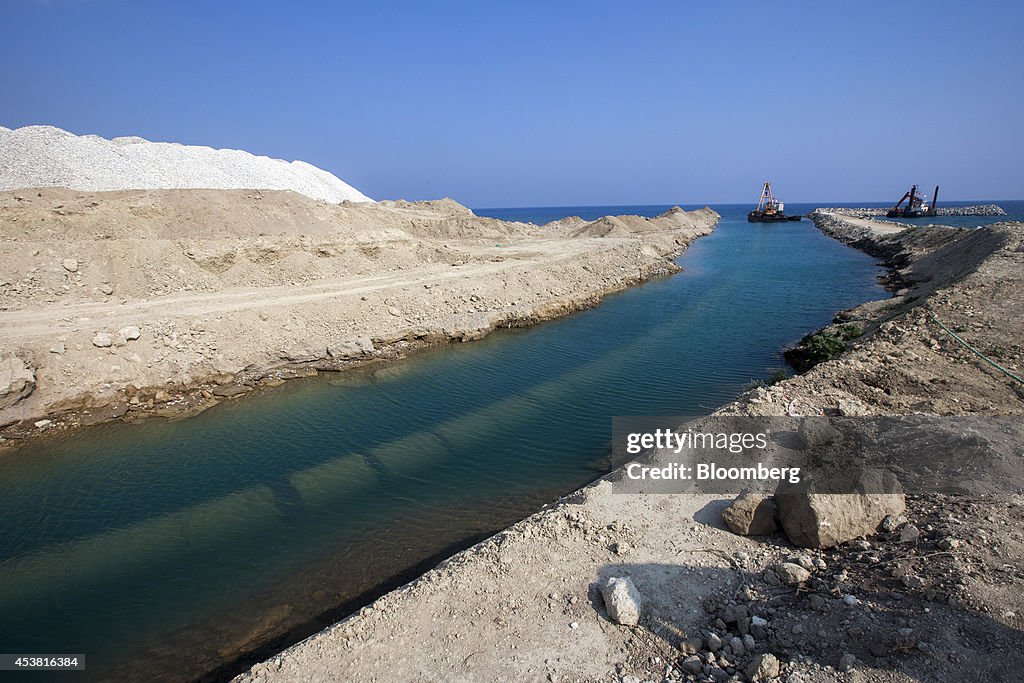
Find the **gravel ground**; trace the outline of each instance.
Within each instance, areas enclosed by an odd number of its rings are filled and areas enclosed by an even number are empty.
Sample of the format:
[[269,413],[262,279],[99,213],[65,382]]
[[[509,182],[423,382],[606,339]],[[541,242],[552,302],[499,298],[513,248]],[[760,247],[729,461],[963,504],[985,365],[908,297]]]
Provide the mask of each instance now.
[[302,161],[287,161],[254,155],[244,151],[148,141],[139,137],[120,137],[110,140],[94,135],[76,135],[52,126],[28,126],[12,130],[0,126],[0,191],[42,187],[63,187],[85,191],[103,191],[133,189],[175,189],[182,188],[290,190],[314,199],[332,202],[367,202],[372,200],[332,174]]

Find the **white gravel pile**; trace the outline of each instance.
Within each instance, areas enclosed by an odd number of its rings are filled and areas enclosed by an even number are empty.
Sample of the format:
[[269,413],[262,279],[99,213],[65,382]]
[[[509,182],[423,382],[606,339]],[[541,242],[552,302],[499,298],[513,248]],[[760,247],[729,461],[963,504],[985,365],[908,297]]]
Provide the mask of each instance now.
[[120,137],[110,140],[94,135],[78,136],[52,126],[29,126],[12,130],[0,126],[0,191],[36,187],[62,187],[86,191],[102,191],[128,189],[175,189],[182,188],[291,190],[312,198],[332,202],[350,201],[367,202],[373,201],[332,174],[302,161],[289,162],[251,154],[244,151],[148,141],[139,137]]

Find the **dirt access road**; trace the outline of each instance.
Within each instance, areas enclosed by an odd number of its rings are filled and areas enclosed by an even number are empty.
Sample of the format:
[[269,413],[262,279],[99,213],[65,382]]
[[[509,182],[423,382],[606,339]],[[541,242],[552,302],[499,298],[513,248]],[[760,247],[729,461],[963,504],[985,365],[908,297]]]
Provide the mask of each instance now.
[[[171,310],[178,316],[208,316],[245,311],[257,311],[280,306],[294,306],[347,296],[364,295],[375,291],[387,297],[388,291],[419,285],[442,286],[459,279],[482,279],[515,268],[555,264],[590,250],[600,251],[607,243],[588,244],[584,241],[542,240],[523,248],[511,247],[502,251],[503,261],[470,263],[457,267],[434,264],[390,274],[322,280],[307,284],[241,288],[221,292],[177,294],[133,302],[103,302],[74,304],[59,307],[0,312],[0,322],[6,339],[23,339],[63,333],[74,333],[98,327],[115,328],[166,315]],[[544,254],[539,258],[538,247]]]

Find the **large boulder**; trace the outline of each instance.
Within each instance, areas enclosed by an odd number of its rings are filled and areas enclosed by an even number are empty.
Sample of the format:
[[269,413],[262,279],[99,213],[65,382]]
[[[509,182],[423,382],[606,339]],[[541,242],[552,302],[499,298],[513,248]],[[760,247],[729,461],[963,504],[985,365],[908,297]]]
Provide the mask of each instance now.
[[8,357],[0,359],[0,409],[9,408],[28,396],[33,392],[36,386],[36,379],[33,369],[16,356],[12,355]]
[[776,491],[775,499],[782,528],[790,540],[796,545],[809,548],[829,548],[860,537],[873,534],[886,515],[897,515],[905,511],[905,498],[902,487],[893,473],[878,468],[829,474],[818,474],[804,478],[798,483],[781,482]]
[[642,599],[630,577],[611,577],[601,585],[601,591],[609,617],[615,622],[625,625],[637,625],[640,619],[642,604]]
[[770,496],[744,491],[727,507],[722,512],[722,517],[730,530],[737,534],[744,535],[766,535],[775,533],[778,529],[776,518],[777,512],[775,503]]

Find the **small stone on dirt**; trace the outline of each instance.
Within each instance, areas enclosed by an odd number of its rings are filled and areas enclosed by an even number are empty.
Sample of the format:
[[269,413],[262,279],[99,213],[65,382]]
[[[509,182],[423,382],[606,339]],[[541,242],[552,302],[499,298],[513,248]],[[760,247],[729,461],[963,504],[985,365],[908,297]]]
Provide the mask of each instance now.
[[780,662],[773,654],[767,653],[757,655],[753,658],[744,671],[751,683],[765,683],[779,676],[780,672]]
[[776,518],[777,513],[774,500],[768,496],[745,491],[738,496],[731,504],[722,511],[722,518],[734,533],[742,535],[766,535],[775,533],[778,529]]
[[627,577],[611,577],[600,587],[609,617],[614,621],[623,625],[635,625],[639,623],[642,605],[642,599],[631,578]]
[[780,564],[775,567],[775,572],[783,583],[787,585],[792,585],[805,582],[809,579],[812,574],[798,564],[786,562]]
[[685,672],[694,675],[701,673],[703,668],[703,664],[700,658],[696,655],[691,655],[684,660],[681,665],[681,669]]
[[98,332],[92,339],[92,344],[99,348],[106,348],[112,346],[113,342],[111,335],[105,332]]

